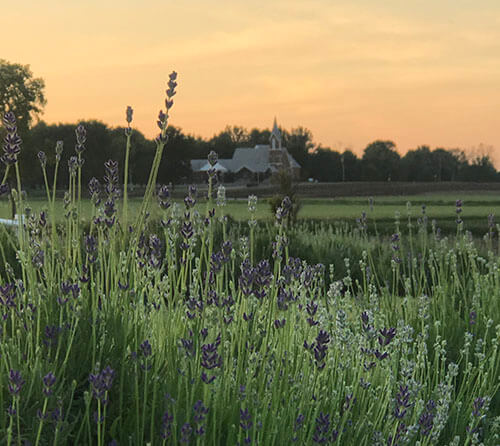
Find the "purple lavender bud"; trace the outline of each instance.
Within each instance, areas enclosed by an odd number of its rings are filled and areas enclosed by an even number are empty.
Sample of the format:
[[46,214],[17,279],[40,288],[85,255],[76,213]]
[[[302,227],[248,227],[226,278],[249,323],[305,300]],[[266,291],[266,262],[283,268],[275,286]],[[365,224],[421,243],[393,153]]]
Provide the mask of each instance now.
[[247,407],[245,410],[240,409],[240,426],[244,431],[248,431],[253,425],[253,423],[251,419],[252,417]]
[[158,115],[158,119],[157,124],[162,131],[166,123],[166,118],[167,120],[165,113],[161,110],[160,110]]
[[60,334],[61,328],[58,326],[51,326],[47,325],[44,330],[44,334],[45,338],[43,341],[44,345],[45,345],[50,348],[51,347],[57,346],[58,342],[59,332]]
[[115,374],[115,371],[108,366],[100,372],[96,374],[90,374],[89,379],[91,386],[93,396],[101,401],[105,406],[108,402],[106,393],[111,389]]
[[45,152],[41,151],[39,151],[37,155],[38,158],[41,165],[42,169],[45,169],[46,165],[47,159]]
[[482,410],[486,403],[486,399],[481,397],[477,397],[474,401],[473,403],[473,407],[472,414],[474,417],[480,417],[482,413]]
[[169,439],[171,435],[172,423],[174,418],[172,414],[171,414],[167,411],[166,410],[162,418],[162,423],[160,431],[160,435],[163,440],[167,440]]
[[148,340],[146,340],[140,345],[140,349],[142,353],[145,358],[149,357],[152,353],[152,349],[151,345]]
[[209,163],[212,167],[216,165],[218,160],[218,157],[216,152],[212,150],[208,155],[208,157],[207,158]]
[[168,186],[164,185],[162,185],[159,189],[157,195],[159,206],[163,209],[167,210],[170,206],[170,192]]
[[77,143],[75,146],[75,151],[77,154],[81,154],[85,150],[85,146],[84,145],[86,141],[86,130],[82,124],[79,124],[76,129],[75,131]]
[[181,437],[179,441],[181,443],[189,443],[191,435],[193,430],[190,424],[186,422],[187,423],[184,423],[181,429]]
[[9,380],[8,389],[10,394],[14,396],[18,395],[22,389],[25,383],[25,382],[22,377],[20,372],[15,370],[11,369],[9,373]]
[[390,355],[386,352],[381,353],[377,348],[374,352],[375,357],[379,360],[381,360],[385,359]]
[[189,221],[185,221],[182,223],[181,230],[181,235],[182,235],[184,239],[188,240],[193,236],[194,232],[193,226],[191,222]]
[[68,164],[69,170],[71,175],[73,175],[77,172],[76,171],[78,164],[78,158],[75,156],[71,156],[69,160],[68,159]]
[[126,113],[126,120],[129,125],[132,121],[133,117],[133,110],[131,106],[127,106]]
[[7,133],[4,139],[4,143],[3,147],[4,153],[1,157],[1,160],[4,164],[9,165],[15,164],[17,161],[17,155],[20,153],[22,141],[17,132],[15,116],[12,112],[8,112],[4,114],[3,121],[7,131]]
[[490,229],[490,230],[495,227],[495,223],[494,214],[489,214],[488,217],[488,226]]
[[395,408],[393,414],[395,418],[400,419],[404,418],[409,408],[414,404],[410,402],[410,395],[409,390],[407,385],[400,385],[398,395],[397,393],[395,403]]
[[378,336],[378,341],[381,347],[386,346],[392,341],[395,336],[396,332],[396,328],[383,328],[385,329],[380,329],[379,332],[381,336]]
[[316,423],[313,438],[314,443],[320,444],[324,444],[329,442],[328,435],[330,428],[331,423],[330,420],[330,415],[321,412],[316,419]]
[[190,195],[189,195],[184,198],[184,203],[186,207],[188,210],[194,207],[196,203],[196,202],[195,198]]
[[3,123],[6,128],[9,132],[17,130],[16,128],[15,130],[16,125],[16,121],[15,114],[11,111],[4,113],[3,119]]
[[0,197],[1,197],[8,194],[10,191],[10,189],[8,183],[7,183],[0,185]]
[[55,383],[56,379],[56,378],[52,372],[49,372],[48,374],[43,377],[43,381],[44,387],[43,392],[46,396],[50,396],[52,393],[52,388]]
[[278,319],[274,321],[274,325],[276,329],[283,328],[285,326],[286,320],[287,319],[283,319],[281,320]]
[[63,144],[64,144],[62,140],[60,140],[56,142],[55,153],[56,151],[56,160],[59,161],[60,161],[63,150]]
[[195,423],[200,424],[205,420],[207,414],[208,414],[209,410],[208,408],[204,406],[203,402],[199,399],[194,405],[193,409],[195,413],[194,418]]
[[434,409],[436,408],[436,404],[433,400],[429,400],[426,405],[425,409],[420,416],[418,420],[420,427],[420,431],[422,436],[428,436],[432,430],[435,413]]
[[202,350],[201,365],[204,369],[210,370],[222,367],[222,358],[217,352],[217,346],[216,342],[211,344],[203,344],[201,350]]
[[89,235],[85,236],[85,249],[87,256],[87,258],[90,263],[94,263],[97,259],[97,241],[95,237],[93,235],[89,234]]

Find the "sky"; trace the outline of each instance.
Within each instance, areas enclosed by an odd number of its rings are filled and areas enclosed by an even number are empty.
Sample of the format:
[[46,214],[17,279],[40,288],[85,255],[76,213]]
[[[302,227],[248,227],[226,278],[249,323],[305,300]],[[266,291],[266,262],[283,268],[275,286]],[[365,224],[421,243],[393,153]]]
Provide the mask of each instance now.
[[151,138],[156,132],[156,117],[164,102],[168,73],[178,71],[178,91],[170,116],[170,123],[193,135],[211,137],[229,124],[249,128],[270,128],[275,116],[280,126],[287,129],[303,126],[312,132],[315,143],[338,150],[349,148],[360,154],[369,143],[377,139],[393,140],[400,154],[424,144],[435,147],[468,149],[471,155],[490,155],[500,166],[500,2],[496,0],[122,0],[18,0],[14,2],[0,0],[2,12],[0,29],[1,41],[0,57],[10,62],[29,64],[35,76],[45,79],[47,103],[42,119],[49,123],[74,122],[83,119],[98,119],[111,126],[125,125],[125,110],[128,104],[134,108],[133,126]]

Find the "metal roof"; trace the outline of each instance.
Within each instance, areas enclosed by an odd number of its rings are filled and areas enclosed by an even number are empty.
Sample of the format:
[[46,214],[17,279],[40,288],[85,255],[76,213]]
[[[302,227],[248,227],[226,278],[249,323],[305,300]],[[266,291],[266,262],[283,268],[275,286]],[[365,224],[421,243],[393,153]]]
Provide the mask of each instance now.
[[[268,171],[274,172],[276,169],[269,162],[269,157],[270,145],[257,145],[253,148],[236,148],[232,159],[219,159],[217,165],[221,166],[222,169],[236,173],[245,168],[254,173],[264,173]],[[204,160],[191,160],[191,166],[193,171],[203,171],[209,169],[209,165],[206,159]],[[297,162],[288,152],[286,148],[282,148],[280,149],[286,152],[291,167],[296,168],[300,168],[300,166]]]

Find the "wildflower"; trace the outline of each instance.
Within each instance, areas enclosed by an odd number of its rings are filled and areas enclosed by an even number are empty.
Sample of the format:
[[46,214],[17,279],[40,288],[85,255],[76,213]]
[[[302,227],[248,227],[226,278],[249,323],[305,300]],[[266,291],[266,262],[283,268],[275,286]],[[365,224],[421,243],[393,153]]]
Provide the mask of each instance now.
[[86,141],[86,131],[85,127],[81,124],[79,124],[76,129],[75,131],[76,137],[77,142],[75,147],[75,151],[77,154],[81,154],[85,150],[85,146],[84,145]]
[[5,127],[7,131],[7,133],[4,139],[4,143],[3,147],[4,153],[0,158],[3,163],[8,166],[17,163],[17,157],[21,150],[22,141],[17,132],[16,120],[13,112],[8,112],[4,114],[3,121]]
[[41,151],[39,151],[37,155],[38,158],[41,165],[42,169],[45,169],[46,165],[47,159],[45,152]]
[[131,106],[127,106],[126,113],[126,120],[129,125],[132,121],[133,117],[133,110]]
[[316,365],[318,370],[322,370],[325,366],[325,360],[330,339],[329,335],[325,330],[320,330],[316,338],[313,349]]
[[210,165],[210,166],[214,167],[217,163],[218,161],[218,157],[216,152],[212,150],[212,152],[211,150],[207,158]]
[[455,211],[457,216],[456,221],[456,222],[459,226],[463,221],[460,216],[460,215],[462,212],[462,200],[456,200],[456,211]]
[[168,186],[164,185],[162,185],[159,189],[157,195],[158,201],[160,208],[165,210],[167,209],[171,206],[170,199],[170,192]]
[[97,241],[95,237],[93,235],[89,234],[90,235],[85,236],[84,242],[86,254],[87,254],[87,259],[90,263],[94,263],[97,259]]
[[71,175],[75,175],[77,167],[78,167],[78,158],[75,156],[71,156],[68,161],[68,166],[70,174]]
[[63,150],[63,141],[59,140],[56,143],[55,151],[56,153],[56,159],[58,163],[60,161]]
[[46,396],[50,396],[52,393],[52,388],[55,383],[56,379],[56,378],[52,372],[49,372],[48,374],[43,377],[43,381],[44,387],[43,392]]
[[329,442],[328,435],[330,428],[330,415],[326,413],[321,412],[316,419],[315,432],[314,430],[313,441],[318,444],[324,444]]
[[195,432],[196,435],[201,436],[205,433],[205,425],[203,424],[208,413],[209,409],[205,407],[202,401],[198,400],[194,405],[193,409],[194,411],[194,420],[197,425]]
[[184,423],[181,429],[181,434],[180,443],[189,443],[193,428],[192,430],[192,428],[190,424],[186,422],[187,423]]
[[59,326],[46,326],[44,332],[46,340],[44,338],[43,343],[48,347],[52,347],[57,345],[58,341],[59,331],[60,333],[61,329]]
[[422,436],[428,436],[432,429],[434,422],[434,418],[435,414],[434,410],[436,407],[436,403],[431,398],[426,405],[425,409],[420,416],[418,420],[419,425]]
[[404,418],[406,414],[408,409],[414,405],[409,401],[410,395],[409,390],[407,385],[400,385],[399,391],[396,397],[396,403],[395,408],[393,414],[395,418],[400,419]]
[[172,414],[171,414],[167,411],[165,411],[162,417],[162,423],[160,431],[160,435],[163,440],[167,440],[171,436],[172,430],[172,423],[174,418]]
[[396,333],[396,329],[394,328],[385,328],[379,330],[380,336],[378,336],[378,343],[383,347],[388,345],[394,338]]
[[144,357],[146,358],[152,355],[152,349],[151,345],[147,339],[139,346]]
[[0,185],[0,197],[1,197],[8,194],[10,190],[8,183],[5,183]]
[[100,400],[102,404],[106,405],[108,403],[107,394],[111,389],[115,374],[115,372],[109,365],[100,372],[95,374],[89,374],[89,379],[91,386],[93,395],[96,399]]
[[225,187],[222,184],[218,186],[217,192],[216,203],[218,207],[222,207],[226,206],[226,191]]
[[253,425],[253,423],[251,419],[252,418],[248,408],[244,409],[246,410],[240,409],[240,427],[245,431],[246,431],[250,430]]
[[95,205],[98,205],[100,202],[99,193],[100,195],[101,186],[98,180],[94,177],[89,181],[88,185],[88,189],[91,196],[92,200]]
[[14,396],[20,395],[19,394],[23,387],[25,383],[25,382],[22,377],[20,372],[15,370],[11,369],[9,373],[9,380],[8,389],[10,394]]

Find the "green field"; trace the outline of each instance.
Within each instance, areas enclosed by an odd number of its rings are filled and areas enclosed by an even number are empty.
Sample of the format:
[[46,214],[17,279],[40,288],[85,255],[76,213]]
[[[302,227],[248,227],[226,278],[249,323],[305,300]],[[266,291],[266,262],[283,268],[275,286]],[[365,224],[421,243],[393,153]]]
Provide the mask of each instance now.
[[[429,221],[435,219],[438,223],[447,226],[454,224],[456,199],[461,199],[463,203],[462,219],[472,227],[478,230],[483,225],[486,231],[488,214],[500,215],[500,196],[495,192],[490,191],[481,193],[476,192],[444,193],[432,193],[419,195],[399,196],[379,196],[374,198],[372,208],[367,197],[352,197],[321,199],[307,198],[301,199],[301,207],[298,218],[305,219],[346,221],[355,224],[357,218],[361,216],[362,212],[366,212],[369,224],[378,222],[383,225],[393,221],[398,212],[402,221],[407,219],[409,214],[415,220],[422,216],[422,205],[426,205],[425,211]],[[246,199],[228,199],[226,207],[216,209],[219,214],[223,212],[237,221],[246,221],[249,217]],[[261,220],[269,220],[273,218],[268,200],[264,198],[259,200],[257,207],[256,217]],[[46,200],[37,198],[28,201],[28,205],[35,213],[48,208]],[[0,218],[10,218],[11,212],[10,203],[5,199],[0,202]],[[143,200],[136,198],[129,200],[129,214],[133,217],[138,211]],[[82,200],[82,215],[87,216],[92,215],[92,206],[90,200]],[[57,220],[63,219],[64,213],[63,203],[60,199],[56,204]],[[161,216],[161,210],[153,204],[150,211],[153,218]],[[206,209],[206,204],[204,200],[200,200],[196,208],[200,213],[204,213]],[[180,211],[184,208],[181,200],[177,200]]]

